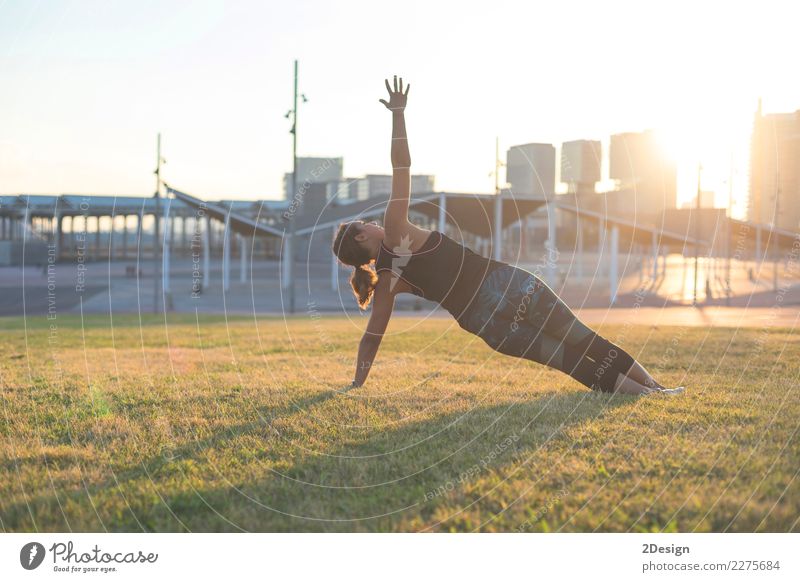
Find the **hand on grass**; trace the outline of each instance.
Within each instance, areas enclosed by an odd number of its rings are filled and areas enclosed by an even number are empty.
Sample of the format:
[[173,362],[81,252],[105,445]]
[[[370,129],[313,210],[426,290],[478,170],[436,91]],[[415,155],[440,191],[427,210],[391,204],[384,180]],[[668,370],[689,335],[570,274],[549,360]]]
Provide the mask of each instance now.
[[350,390],[361,386],[361,384],[357,384],[355,380],[351,382],[351,383],[341,390],[341,392],[346,392]]
[[655,387],[653,388],[649,388],[647,392],[641,393],[644,395],[657,394],[672,395],[676,395],[684,392],[685,387],[679,387],[671,389]]

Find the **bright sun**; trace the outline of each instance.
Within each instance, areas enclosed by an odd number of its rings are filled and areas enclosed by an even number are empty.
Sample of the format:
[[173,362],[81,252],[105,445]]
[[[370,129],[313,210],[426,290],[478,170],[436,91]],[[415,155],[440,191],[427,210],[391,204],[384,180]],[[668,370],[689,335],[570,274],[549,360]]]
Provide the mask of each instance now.
[[713,112],[699,119],[697,115],[678,114],[657,129],[657,138],[665,154],[676,161],[678,169],[678,205],[689,202],[696,196],[698,163],[702,165],[702,189],[715,191],[715,206],[727,208],[729,196],[734,199],[733,216],[742,216],[747,189],[747,175],[749,160],[749,144],[752,112],[736,112]]

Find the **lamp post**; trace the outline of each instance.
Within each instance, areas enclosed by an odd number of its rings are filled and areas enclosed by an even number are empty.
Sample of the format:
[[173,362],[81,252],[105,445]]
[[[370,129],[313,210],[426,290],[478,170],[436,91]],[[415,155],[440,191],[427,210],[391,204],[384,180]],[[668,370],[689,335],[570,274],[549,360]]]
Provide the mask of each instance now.
[[733,198],[734,163],[734,154],[732,150],[731,154],[729,180],[728,181],[728,210],[726,224],[726,233],[725,237],[726,253],[726,272],[725,276],[726,290],[726,305],[730,307],[731,299],[731,249]]
[[155,265],[154,290],[154,304],[153,309],[154,313],[158,313],[159,299],[159,295],[161,292],[161,259],[161,245],[159,235],[160,195],[160,191],[162,182],[160,177],[161,165],[165,162],[161,155],[161,135],[159,131],[157,138],[157,166],[154,172],[156,179],[156,188],[154,196],[155,200],[154,227],[154,261]]
[[[293,107],[284,117],[292,119],[292,125],[290,131],[292,135],[292,162],[293,166],[290,202],[288,212],[289,228],[288,241],[288,251],[286,255],[287,266],[285,270],[289,295],[288,301],[290,313],[295,313],[295,269],[296,245],[295,236],[296,226],[295,222],[298,209],[302,202],[297,200],[297,149],[298,89],[298,62],[295,58],[294,65],[294,80]],[[300,97],[303,103],[308,101],[303,93]]]
[[697,180],[696,215],[694,218],[694,235],[695,239],[694,250],[694,271],[693,294],[693,306],[697,306],[698,265],[699,259],[699,235],[700,231],[699,224],[701,204],[701,180],[702,164],[698,161]]

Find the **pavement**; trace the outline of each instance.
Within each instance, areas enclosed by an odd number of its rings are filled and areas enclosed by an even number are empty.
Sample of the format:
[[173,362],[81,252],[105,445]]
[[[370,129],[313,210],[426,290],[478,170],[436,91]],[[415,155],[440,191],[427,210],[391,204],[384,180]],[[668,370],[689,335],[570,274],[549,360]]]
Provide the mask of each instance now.
[[665,308],[644,307],[640,308],[616,308],[576,310],[576,314],[589,325],[607,324],[620,325],[643,325],[654,326],[755,328],[776,327],[797,328],[800,324],[800,305],[791,306],[761,307],[747,307],[703,306],[699,307],[685,306],[676,306]]

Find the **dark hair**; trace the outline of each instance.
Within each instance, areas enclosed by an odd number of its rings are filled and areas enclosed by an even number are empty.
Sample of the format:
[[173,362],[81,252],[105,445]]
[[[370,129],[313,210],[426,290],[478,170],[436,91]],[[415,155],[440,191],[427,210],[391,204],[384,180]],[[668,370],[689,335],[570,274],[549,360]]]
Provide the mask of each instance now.
[[361,309],[366,309],[372,297],[378,278],[370,265],[373,260],[368,251],[355,238],[363,226],[362,220],[341,224],[333,243],[333,251],[336,256],[343,264],[354,267],[350,280],[353,292]]

